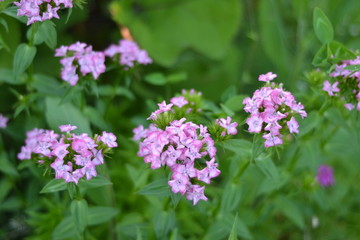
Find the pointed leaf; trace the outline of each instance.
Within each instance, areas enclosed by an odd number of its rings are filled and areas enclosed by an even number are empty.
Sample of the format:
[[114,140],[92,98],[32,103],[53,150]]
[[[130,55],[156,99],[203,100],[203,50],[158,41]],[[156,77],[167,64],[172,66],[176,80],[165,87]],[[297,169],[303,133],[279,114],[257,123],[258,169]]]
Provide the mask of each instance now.
[[76,230],[73,219],[69,216],[69,217],[64,218],[57,226],[54,230],[52,234],[54,240],[71,239],[78,239],[79,237],[79,235],[77,231]]
[[160,179],[153,182],[147,185],[137,193],[143,195],[159,196],[163,197],[166,196],[170,196],[171,194],[170,188],[169,188],[168,184],[168,180],[164,178],[165,179]]
[[41,193],[48,193],[53,192],[62,191],[67,189],[67,184],[64,179],[54,179],[52,180],[46,184],[40,192]]
[[87,189],[96,188],[108,185],[112,185],[113,183],[108,179],[103,176],[98,176],[89,180],[81,179],[80,180],[78,184],[79,188],[82,189]]
[[313,14],[313,25],[315,33],[318,39],[324,44],[329,43],[333,40],[334,34],[333,26],[332,25],[330,21],[325,14],[320,8],[316,7],[315,8]]
[[15,54],[13,62],[13,71],[15,78],[18,78],[31,64],[36,54],[36,47],[27,45],[28,44],[23,43],[18,46],[18,47],[15,53]]
[[71,215],[74,222],[77,230],[81,233],[84,231],[86,226],[87,226],[88,212],[88,207],[87,203],[85,199],[79,199],[81,200],[76,199],[72,201],[70,209],[71,211]]
[[88,209],[87,221],[88,225],[97,225],[108,221],[114,217],[119,213],[119,210],[115,208],[109,207],[93,207]]

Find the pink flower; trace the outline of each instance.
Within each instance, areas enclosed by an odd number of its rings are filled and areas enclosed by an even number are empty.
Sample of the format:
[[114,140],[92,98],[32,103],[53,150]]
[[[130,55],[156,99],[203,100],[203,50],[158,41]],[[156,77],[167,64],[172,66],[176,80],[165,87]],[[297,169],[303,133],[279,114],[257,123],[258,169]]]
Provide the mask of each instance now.
[[[21,160],[28,159],[32,159],[43,165],[47,165],[54,169],[56,178],[62,178],[67,182],[73,182],[78,183],[79,179],[85,176],[88,180],[98,175],[97,174],[95,166],[100,165],[104,163],[104,158],[103,151],[105,148],[103,145],[99,146],[96,144],[94,138],[91,138],[85,133],[78,135],[69,132],[77,127],[75,126],[67,125],[63,125],[58,128],[67,133],[61,135],[57,134],[53,131],[41,129],[35,129],[27,132],[27,138],[25,141],[26,145],[22,147],[18,157]],[[104,132],[102,136],[108,144],[114,144],[111,133]],[[99,138],[97,135],[95,138]]]
[[324,85],[323,90],[329,92],[327,93],[331,96],[334,96],[334,92],[340,92],[340,89],[336,86],[340,83],[336,81],[332,86],[331,84],[327,79],[324,83]]
[[67,147],[71,145],[70,144],[66,144],[60,143],[59,144],[58,143],[54,149],[53,148],[52,155],[55,156],[57,159],[62,160],[63,160],[65,156],[70,152],[68,150],[67,152]]
[[277,76],[278,75],[271,73],[273,72],[269,72],[265,74],[261,74],[258,79],[259,81],[263,81],[268,82],[276,78]]
[[344,107],[350,111],[354,109],[356,107],[354,105],[350,103],[346,103],[345,105],[344,103]]
[[28,18],[27,25],[29,25],[35,22],[40,21],[44,21],[48,19],[57,18],[59,18],[57,11],[61,8],[59,7],[71,8],[73,7],[72,2],[72,0],[56,0],[52,1],[48,0],[19,0],[18,2],[14,2],[14,3],[18,8],[19,6],[17,13],[18,16],[24,16]]
[[111,44],[104,52],[106,56],[114,58],[114,57],[119,56],[120,61],[120,65],[125,66],[125,70],[126,70],[130,67],[134,67],[136,63],[142,64],[145,65],[152,63],[152,59],[148,56],[148,53],[144,50],[140,49],[138,45],[134,42],[129,40],[120,40],[118,45]]
[[115,135],[112,133],[108,133],[104,131],[103,132],[102,136],[99,137],[100,140],[110,148],[113,148],[118,146],[117,142],[116,144],[116,139],[117,139]]
[[67,125],[63,125],[59,126],[60,131],[63,132],[69,132],[74,130],[77,129],[77,126],[73,126],[69,124]]
[[7,123],[9,119],[1,114],[0,115],[0,128],[6,128],[7,127]]
[[299,133],[299,129],[298,131],[299,125],[297,121],[296,121],[294,117],[293,116],[290,120],[290,121],[287,122],[287,125],[289,129],[290,133]]
[[179,192],[183,195],[186,193],[187,189],[187,185],[189,184],[189,180],[186,176],[182,175],[173,175],[172,180],[171,179],[168,183],[174,193],[178,193]]
[[264,146],[267,148],[272,146],[281,145],[283,142],[281,136],[282,138],[282,135],[278,135],[276,136],[270,133],[266,134],[264,134],[263,137],[266,141],[265,140]]
[[180,108],[189,103],[184,97],[185,96],[181,96],[177,97],[173,97],[170,101],[171,103]]
[[261,132],[262,128],[262,122],[263,124],[262,118],[259,117],[259,116],[253,115],[255,116],[252,116],[246,120],[246,122],[248,125],[249,126],[248,131],[251,132],[257,133]]
[[77,71],[78,69],[84,77],[87,73],[91,73],[94,79],[98,79],[99,75],[106,71],[105,60],[105,55],[101,52],[97,52],[92,50],[92,46],[87,46],[85,43],[77,42],[68,46],[62,46],[55,50],[55,56],[64,57],[60,61],[63,66],[61,71],[61,75],[63,80],[68,82],[72,86],[76,85],[79,78]]
[[322,165],[320,166],[319,166],[317,174],[316,179],[323,187],[327,187],[334,184],[335,182],[334,176],[333,175],[333,171],[331,167],[327,165]]
[[[191,122],[186,122],[185,118],[172,121],[164,130],[157,128],[153,123],[147,130],[139,127],[134,131],[137,139],[140,139],[138,156],[143,157],[145,162],[150,163],[151,169],[156,169],[162,166],[168,166],[173,173],[171,179],[168,183],[174,193],[186,194],[188,198],[194,199],[194,205],[200,199],[204,199],[203,192],[204,188],[203,186],[201,196],[201,189],[193,188],[190,180],[195,178],[206,183],[210,183],[211,179],[219,175],[220,171],[217,168],[218,165],[215,160],[216,149],[210,135],[207,131],[207,128],[201,125],[200,126]],[[199,159],[203,159],[208,154],[212,159],[205,162],[207,166],[201,170],[195,167],[198,163]],[[168,110],[170,107],[164,102],[159,105],[160,109]],[[227,126],[231,124],[231,118],[221,122]],[[188,192],[191,188],[195,191]]]
[[198,185],[191,185],[188,191],[187,190],[186,198],[193,201],[193,205],[196,205],[199,200],[203,200],[206,201],[208,200],[206,196],[204,195],[204,191],[205,187],[202,187]]
[[226,129],[226,133],[229,135],[235,135],[237,134],[237,130],[236,128],[238,125],[238,123],[236,122],[231,123],[232,119],[232,118],[228,116],[227,119],[222,118],[220,119],[216,119],[216,123],[220,125],[222,128]]

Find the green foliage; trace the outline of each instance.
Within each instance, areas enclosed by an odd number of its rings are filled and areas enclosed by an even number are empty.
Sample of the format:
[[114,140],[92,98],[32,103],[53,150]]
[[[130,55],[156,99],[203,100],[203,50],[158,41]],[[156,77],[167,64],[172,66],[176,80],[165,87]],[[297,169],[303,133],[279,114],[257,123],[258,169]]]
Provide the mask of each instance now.
[[334,38],[334,32],[333,27],[329,19],[328,18],[320,8],[316,7],[314,10],[313,17],[313,25],[315,33],[317,37],[323,44],[330,43]]
[[[161,7],[158,7],[159,3],[152,1],[148,1],[141,4],[132,0],[122,1],[114,1],[111,7],[114,20],[121,24],[130,28],[132,34],[159,64],[166,66],[170,66],[175,63],[180,53],[186,49],[190,48],[195,50],[204,55],[213,59],[222,59],[225,55],[228,46],[234,36],[239,25],[241,14],[241,5],[239,1],[233,0],[227,0],[219,2],[215,0],[207,0],[187,1],[179,3],[172,1],[167,3],[163,2]],[[132,10],[139,7],[139,13]]]
[[20,44],[16,50],[14,57],[13,64],[13,73],[16,79],[30,66],[36,54],[36,47],[28,45],[24,43]]

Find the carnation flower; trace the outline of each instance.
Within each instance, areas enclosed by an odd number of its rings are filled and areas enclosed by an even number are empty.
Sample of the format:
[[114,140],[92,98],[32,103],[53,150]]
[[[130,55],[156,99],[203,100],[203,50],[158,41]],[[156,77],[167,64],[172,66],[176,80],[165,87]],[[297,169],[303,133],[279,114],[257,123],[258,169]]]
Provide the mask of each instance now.
[[[21,160],[32,159],[43,165],[50,166],[55,172],[55,178],[58,179],[62,178],[67,182],[73,182],[77,183],[82,178],[90,179],[97,176],[96,166],[104,163],[104,153],[109,151],[109,149],[117,146],[115,134],[103,132],[101,137],[96,136],[92,138],[85,133],[78,135],[69,132],[77,128],[76,126],[67,125],[63,125],[59,127],[62,132],[66,132],[66,134],[60,135],[51,130],[38,129],[34,129],[28,132],[25,143],[17,157]],[[101,144],[103,142],[106,144]]]
[[62,46],[55,50],[55,56],[60,57],[65,57],[60,60],[60,62],[63,66],[61,72],[61,76],[63,80],[67,82],[72,86],[76,85],[79,79],[78,71],[84,76],[91,73],[95,81],[101,73],[105,72],[106,68],[105,63],[105,55],[101,52],[93,51],[91,45],[87,46],[87,44],[79,42],[77,42],[69,46]]
[[333,174],[333,170],[330,166],[326,165],[322,165],[320,166],[319,166],[317,174],[316,179],[319,183],[321,185],[324,187],[327,187],[334,184],[335,182],[335,180]]
[[[269,147],[283,144],[282,136],[288,131],[290,133],[299,133],[298,129],[299,125],[294,116],[298,114],[304,119],[307,115],[306,111],[301,103],[297,103],[293,95],[289,92],[284,90],[281,84],[277,86],[273,83],[266,83],[266,85],[259,90],[256,90],[251,98],[250,97],[243,99],[244,109],[246,112],[250,113],[250,117],[246,121],[247,125],[249,126],[248,131],[254,133],[263,133],[263,137],[265,140],[264,146]],[[269,73],[260,78],[263,79],[267,76],[269,80],[275,74]]]
[[35,22],[48,20],[54,18],[60,19],[57,12],[60,8],[73,8],[73,0],[21,0],[13,3],[19,8],[17,12],[17,16],[24,16],[28,18],[27,25],[29,25]]
[[222,118],[220,119],[216,119],[216,124],[217,124],[223,128],[224,130],[221,134],[221,136],[232,135],[236,135],[237,133],[237,129],[235,128],[239,125],[238,124],[237,122],[231,122],[232,120],[232,118],[228,116],[226,119]]
[[9,119],[1,114],[0,115],[0,128],[6,128],[7,127],[7,123]]
[[335,70],[329,75],[334,79],[330,80],[335,82],[332,85],[329,80],[325,80],[323,90],[327,92],[329,96],[336,97],[341,101],[344,107],[350,111],[356,107],[357,110],[360,111],[360,71],[353,71],[345,69],[346,67],[354,65],[360,65],[360,55],[356,59],[350,60],[344,60],[339,64],[335,66]]
[[[187,122],[185,118],[173,121],[163,130],[158,128],[153,124],[145,132],[142,126],[134,129],[136,140],[141,136],[141,140],[139,144],[139,148],[138,156],[143,157],[145,162],[150,163],[151,169],[156,169],[162,166],[168,166],[172,172],[171,179],[168,183],[174,193],[180,193],[187,196],[188,199],[192,200],[195,205],[199,199],[206,200],[206,197],[192,197],[196,192],[197,194],[200,190],[195,191],[191,179],[196,179],[205,183],[210,184],[210,179],[217,176],[221,173],[217,168],[218,165],[215,160],[216,149],[210,135],[202,125],[198,125],[192,122]],[[210,161],[205,161],[206,165],[201,168],[198,167],[207,155]],[[204,186],[202,189],[202,196],[203,195]],[[202,128],[202,134],[199,133]]]
[[118,45],[113,44],[108,47],[104,52],[105,55],[114,59],[118,59],[120,65],[125,66],[125,69],[127,69],[135,66],[136,63],[140,64],[145,65],[152,63],[152,59],[148,56],[148,53],[144,50],[140,49],[138,45],[134,42],[129,40],[120,40]]
[[[201,106],[201,94],[192,89],[189,91],[182,90],[182,95],[171,99],[170,105],[164,101],[158,104],[159,108],[151,114],[148,119],[152,122],[147,129],[141,125],[134,129],[134,140],[139,141],[139,147],[138,156],[143,158],[145,163],[149,163],[152,169],[157,169],[166,165],[172,173],[168,182],[172,192],[186,195],[187,199],[192,200],[194,205],[200,200],[208,200],[204,193],[205,187],[198,184],[210,184],[211,180],[221,174],[215,159],[216,152],[217,152],[213,138],[208,130],[206,126],[189,121],[186,116],[190,114],[198,113]],[[223,131],[223,136],[228,135],[233,135],[237,133],[237,123],[232,121],[231,117],[216,119],[216,123],[212,127],[216,128],[219,136]]]

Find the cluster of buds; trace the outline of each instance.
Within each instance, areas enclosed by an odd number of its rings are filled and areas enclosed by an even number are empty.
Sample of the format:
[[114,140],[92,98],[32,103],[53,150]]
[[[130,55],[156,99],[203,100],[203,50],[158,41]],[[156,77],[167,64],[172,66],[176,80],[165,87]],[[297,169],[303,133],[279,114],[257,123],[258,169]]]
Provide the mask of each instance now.
[[0,115],[0,128],[6,128],[7,126],[8,118],[4,116],[1,114]]
[[59,57],[63,57],[60,62],[63,66],[61,73],[62,79],[67,82],[72,86],[76,85],[79,79],[78,70],[81,72],[82,76],[84,76],[89,73],[91,73],[94,79],[97,79],[101,73],[105,72],[106,68],[105,63],[105,57],[104,53],[100,52],[93,51],[91,45],[88,46],[84,43],[77,42],[68,46],[62,46],[56,50],[55,56]]
[[298,127],[299,127],[298,123],[294,117],[295,114],[299,114],[304,119],[307,115],[306,111],[301,103],[297,103],[294,97],[290,92],[286,91],[282,88],[282,84],[278,85],[269,82],[278,76],[270,72],[259,77],[259,81],[263,81],[266,82],[265,86],[260,89],[255,91],[252,98],[248,97],[244,99],[243,104],[245,104],[244,110],[252,115],[245,121],[249,126],[248,131],[254,133],[258,133],[262,132],[265,140],[264,146],[269,147],[283,144],[283,135],[288,131],[291,133],[299,133]]
[[360,55],[355,59],[342,61],[341,65],[336,65],[334,71],[329,75],[336,80],[332,83],[328,80],[324,81],[323,90],[327,92],[329,96],[334,96],[339,97],[342,102],[344,102],[344,107],[350,110],[354,109],[356,107],[360,112],[360,71],[355,71],[347,70],[346,68],[353,65],[360,65]]
[[61,7],[68,8],[73,8],[73,0],[21,0],[13,3],[19,8],[17,12],[17,16],[25,16],[28,18],[27,25],[29,25],[35,22],[48,20],[54,18],[60,19],[57,12]]
[[104,163],[104,155],[109,152],[112,148],[117,147],[116,138],[114,134],[105,132],[92,138],[85,133],[78,135],[70,132],[76,129],[76,126],[67,125],[63,125],[59,127],[63,134],[60,135],[51,130],[35,129],[27,132],[26,145],[21,148],[21,152],[17,155],[19,160],[31,159],[44,166],[53,168],[55,172],[55,178],[58,179],[62,178],[67,182],[74,182],[77,184],[80,179],[84,177],[88,180],[97,176],[96,166]]
[[119,64],[123,66],[127,69],[135,66],[136,63],[140,64],[145,65],[152,63],[152,60],[148,55],[147,51],[145,50],[140,49],[138,45],[134,42],[129,40],[120,40],[118,45],[113,44],[108,47],[104,52],[105,55],[114,59],[115,60],[119,61]]
[[[201,94],[193,90],[187,91],[183,91],[183,95],[171,99],[169,105],[164,101],[158,105],[159,109],[152,113],[148,119],[152,121],[149,128],[145,128],[141,125],[133,130],[135,134],[134,139],[139,142],[139,149],[138,156],[143,157],[145,162],[150,163],[151,169],[156,169],[167,165],[172,173],[168,183],[174,193],[179,193],[186,196],[187,200],[192,200],[194,205],[200,200],[208,200],[204,194],[205,186],[199,185],[202,183],[210,184],[211,179],[219,175],[220,171],[218,165],[215,161],[216,149],[214,145],[214,141],[206,126],[197,124],[187,120],[184,116],[200,111]],[[235,128],[237,124],[231,123],[231,118],[217,120],[218,126],[225,135],[237,133]]]

